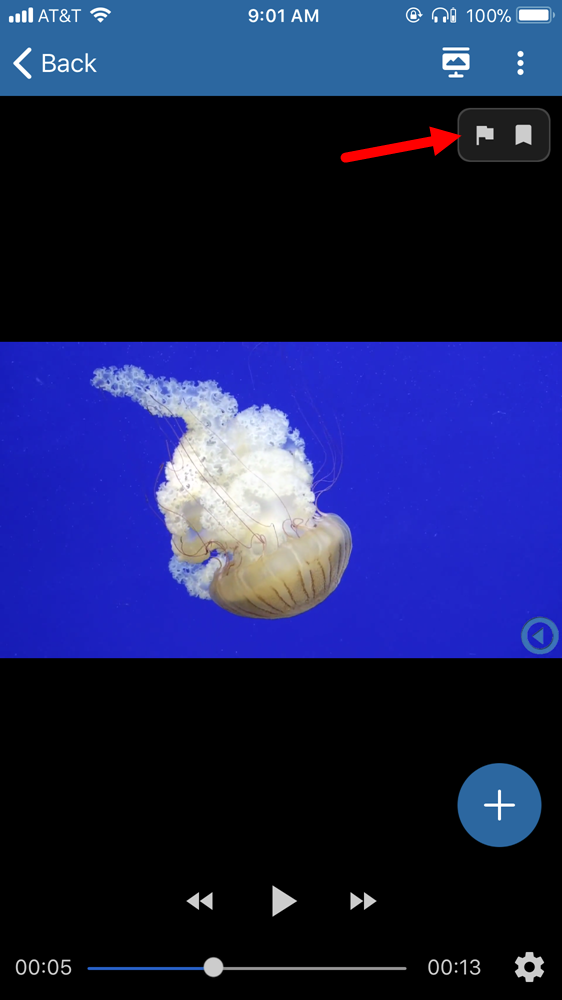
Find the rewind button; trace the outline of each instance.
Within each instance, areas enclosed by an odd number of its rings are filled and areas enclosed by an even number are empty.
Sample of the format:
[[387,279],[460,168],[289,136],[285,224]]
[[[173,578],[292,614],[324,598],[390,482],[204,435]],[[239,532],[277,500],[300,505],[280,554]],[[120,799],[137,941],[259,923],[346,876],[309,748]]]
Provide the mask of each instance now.
[[200,906],[200,902],[207,907],[213,911],[213,894],[212,892],[200,900],[200,895],[201,894],[197,893],[189,899],[188,898],[187,902],[198,910],[199,910]]

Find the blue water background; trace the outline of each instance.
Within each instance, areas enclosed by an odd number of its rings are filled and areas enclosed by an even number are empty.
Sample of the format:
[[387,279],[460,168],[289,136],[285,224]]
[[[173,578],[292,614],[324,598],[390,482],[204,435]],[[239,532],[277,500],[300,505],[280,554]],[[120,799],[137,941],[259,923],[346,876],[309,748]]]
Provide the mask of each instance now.
[[[525,657],[542,664],[561,656],[562,644],[545,657],[535,657],[522,646],[521,630],[526,621],[541,614],[562,625],[562,461],[562,352],[560,344],[368,343],[138,343],[10,343],[0,347],[3,481],[1,495],[3,620],[0,655],[11,658],[174,658],[195,665],[199,659],[314,659],[392,657]],[[307,441],[307,453],[317,468],[331,446],[343,460],[341,475],[320,506],[341,515],[351,527],[354,549],[338,591],[316,609],[292,619],[270,622],[236,618],[209,602],[192,598],[169,575],[170,537],[151,509],[155,480],[173,437],[163,424],[129,399],[119,400],[90,387],[94,367],[135,363],[151,374],[215,381],[238,398],[240,408],[266,402],[287,412]]]

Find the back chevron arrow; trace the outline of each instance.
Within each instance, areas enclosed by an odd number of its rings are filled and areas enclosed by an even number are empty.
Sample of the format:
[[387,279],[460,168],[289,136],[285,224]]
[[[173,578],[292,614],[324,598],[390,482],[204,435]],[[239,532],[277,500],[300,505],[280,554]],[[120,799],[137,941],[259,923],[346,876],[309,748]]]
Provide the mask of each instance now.
[[31,79],[31,74],[20,64],[27,56],[33,50],[29,47],[15,60],[14,60],[13,64],[27,79]]

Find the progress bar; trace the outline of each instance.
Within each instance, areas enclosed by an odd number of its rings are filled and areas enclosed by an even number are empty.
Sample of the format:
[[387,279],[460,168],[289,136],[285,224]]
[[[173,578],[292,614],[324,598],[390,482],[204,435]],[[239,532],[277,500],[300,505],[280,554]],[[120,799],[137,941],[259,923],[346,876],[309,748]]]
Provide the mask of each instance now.
[[318,972],[351,971],[407,971],[407,967],[390,967],[382,966],[354,967],[350,966],[332,967],[313,967],[301,966],[297,967],[281,966],[270,967],[260,966],[248,967],[250,966],[236,967],[225,966],[219,958],[209,958],[202,967],[88,967],[88,971],[204,971],[209,976],[214,978],[219,976],[225,971],[257,971],[261,972],[266,971]]

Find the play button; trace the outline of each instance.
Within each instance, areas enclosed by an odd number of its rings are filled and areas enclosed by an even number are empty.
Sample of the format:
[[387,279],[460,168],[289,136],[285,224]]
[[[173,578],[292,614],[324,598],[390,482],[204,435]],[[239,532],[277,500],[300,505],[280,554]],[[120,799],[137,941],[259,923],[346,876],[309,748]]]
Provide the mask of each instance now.
[[272,886],[272,916],[275,916],[293,904],[297,902],[297,900],[291,897],[274,886]]

